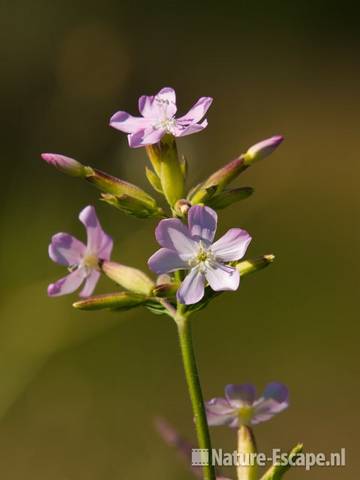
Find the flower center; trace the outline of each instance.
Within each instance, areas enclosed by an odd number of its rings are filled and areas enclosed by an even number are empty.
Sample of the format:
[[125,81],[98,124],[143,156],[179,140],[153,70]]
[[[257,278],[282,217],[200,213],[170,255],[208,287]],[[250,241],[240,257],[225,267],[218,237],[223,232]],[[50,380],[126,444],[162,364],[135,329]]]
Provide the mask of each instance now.
[[189,263],[192,268],[195,267],[199,267],[202,272],[204,272],[209,265],[209,263],[215,260],[215,257],[212,251],[206,247],[203,243],[204,242],[200,242],[198,251],[195,257],[192,258]]
[[85,255],[83,259],[82,264],[86,269],[91,270],[98,269],[99,264],[99,260],[97,256],[93,254],[87,254],[89,255]]
[[241,424],[248,424],[250,421],[253,415],[253,407],[249,405],[243,405],[243,406],[239,408],[238,413],[239,420]]

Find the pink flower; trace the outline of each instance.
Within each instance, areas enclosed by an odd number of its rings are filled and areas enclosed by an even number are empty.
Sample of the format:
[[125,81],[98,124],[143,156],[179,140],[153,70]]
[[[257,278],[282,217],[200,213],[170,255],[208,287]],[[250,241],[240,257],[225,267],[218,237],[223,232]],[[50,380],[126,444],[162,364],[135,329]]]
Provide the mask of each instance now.
[[165,134],[170,134],[176,137],[184,136],[201,131],[208,125],[206,119],[199,123],[205,115],[211,104],[213,99],[210,97],[201,97],[187,114],[176,119],[175,115],[177,111],[175,91],[169,87],[165,87],[158,92],[155,96],[141,96],[138,103],[140,112],[143,117],[135,117],[123,111],[119,111],[112,116],[110,120],[110,125],[115,128],[128,134],[129,146],[135,148],[158,143]]
[[236,429],[241,425],[247,425],[260,423],[268,420],[288,407],[288,391],[285,385],[275,382],[267,384],[263,396],[257,399],[255,388],[252,384],[230,384],[225,387],[225,398],[214,398],[206,403],[207,418],[210,426],[227,425]]
[[88,206],[80,212],[79,218],[86,228],[87,234],[87,246],[83,243],[67,233],[59,233],[53,236],[49,248],[49,256],[55,262],[68,267],[70,273],[54,283],[49,285],[48,290],[48,296],[58,296],[71,293],[78,289],[83,282],[86,284],[80,294],[81,297],[87,297],[91,295],[100,277],[100,273],[99,262],[103,260],[109,260],[113,246],[113,240],[103,231],[96,215],[95,208],[91,206]]
[[156,238],[161,247],[149,260],[148,264],[151,270],[158,274],[173,272],[177,270],[189,270],[177,293],[178,302],[186,305],[197,303],[203,297],[206,282],[214,291],[237,290],[241,278],[237,269],[228,265],[228,262],[239,260],[243,257],[251,240],[250,235],[244,230],[237,228],[230,229],[223,237],[213,243],[217,225],[217,213],[210,208],[197,205],[190,208],[188,215],[188,226],[184,225],[179,219],[168,219],[160,221],[156,229]]

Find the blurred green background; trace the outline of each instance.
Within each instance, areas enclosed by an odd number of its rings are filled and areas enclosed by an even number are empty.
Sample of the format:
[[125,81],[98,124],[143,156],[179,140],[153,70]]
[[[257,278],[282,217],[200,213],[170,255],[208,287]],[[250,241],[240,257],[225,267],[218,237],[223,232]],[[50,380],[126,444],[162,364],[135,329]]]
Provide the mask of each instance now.
[[[326,452],[347,448],[347,467],[291,471],[288,479],[353,479],[360,466],[356,448],[358,434],[359,376],[358,278],[359,212],[359,17],[355,1],[296,1],[180,2],[163,1],[3,0],[1,7],[1,86],[2,132],[0,362],[0,477],[5,480],[191,479],[190,475],[153,429],[154,416],[163,415],[187,437],[194,440],[191,411],[183,379],[175,329],[170,320],[140,309],[124,315],[76,312],[70,307],[76,296],[48,300],[45,286],[65,272],[46,257],[50,234],[63,231],[85,236],[76,216],[85,205],[95,202],[104,228],[117,240],[113,259],[140,267],[156,248],[153,233],[155,222],[131,219],[97,201],[97,192],[87,185],[61,175],[40,160],[40,151],[60,152],[144,186],[145,151],[128,149],[126,136],[108,127],[109,116],[120,108],[136,114],[138,96],[157,92],[162,86],[173,86],[177,90],[179,110],[184,113],[199,96],[210,95],[216,99],[208,114],[209,126],[205,132],[179,140],[179,148],[190,159],[190,186],[262,138],[282,133],[287,139],[275,155],[244,174],[237,184],[255,186],[255,196],[220,215],[220,234],[233,225],[246,228],[254,237],[248,256],[276,253],[276,263],[268,269],[244,280],[238,293],[224,295],[194,319],[194,334],[205,397],[220,395],[226,383],[254,382],[260,391],[269,380],[284,381],[291,390],[291,409],[255,429],[260,449],[287,448],[302,440],[307,451]],[[234,450],[234,432],[221,428],[213,430],[214,446]],[[113,286],[105,279],[98,291],[112,290]]]

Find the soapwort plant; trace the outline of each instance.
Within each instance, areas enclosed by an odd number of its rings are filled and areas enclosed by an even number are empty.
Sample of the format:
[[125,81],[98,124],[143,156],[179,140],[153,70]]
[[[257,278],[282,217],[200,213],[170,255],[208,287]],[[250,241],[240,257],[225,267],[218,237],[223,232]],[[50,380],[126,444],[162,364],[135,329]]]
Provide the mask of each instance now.
[[[110,236],[103,231],[93,206],[86,206],[80,213],[79,218],[86,228],[87,244],[66,233],[58,233],[52,237],[49,247],[49,258],[67,268],[68,274],[48,287],[48,295],[52,297],[72,293],[84,284],[80,294],[81,299],[72,304],[76,309],[87,310],[111,309],[118,312],[143,307],[156,314],[169,316],[176,323],[184,370],[192,406],[198,447],[207,451],[209,460],[203,467],[201,475],[204,480],[216,480],[216,472],[211,457],[212,452],[209,426],[227,425],[238,430],[238,452],[257,452],[252,426],[270,418],[288,406],[288,395],[286,387],[278,383],[268,384],[262,397],[256,399],[253,385],[227,385],[224,397],[204,402],[192,339],[191,318],[196,312],[210,305],[223,291],[236,291],[245,276],[259,271],[273,262],[275,256],[268,254],[252,259],[243,259],[251,240],[250,234],[237,226],[218,239],[215,238],[218,221],[218,211],[235,205],[253,194],[251,187],[229,187],[233,181],[256,162],[269,156],[284,139],[280,136],[274,136],[256,144],[212,174],[187,192],[185,186],[187,174],[187,162],[178,152],[176,139],[204,130],[207,125],[206,115],[213,99],[202,96],[186,114],[178,116],[175,91],[167,86],[153,96],[140,96],[138,105],[141,116],[135,116],[123,111],[116,112],[109,121],[112,127],[127,134],[130,148],[145,148],[149,163],[145,168],[145,175],[157,198],[135,185],[63,155],[51,153],[42,154],[43,160],[63,173],[85,180],[99,189],[101,200],[124,213],[156,223],[155,236],[160,248],[147,262],[152,274],[111,260],[113,242]],[[106,275],[118,285],[114,293],[92,295],[101,274]],[[238,480],[254,480],[259,478],[255,464],[237,467]],[[261,477],[265,480],[281,478],[287,467],[274,465]],[[292,451],[295,456],[302,448],[298,446]],[[159,204],[161,197],[166,201]]]

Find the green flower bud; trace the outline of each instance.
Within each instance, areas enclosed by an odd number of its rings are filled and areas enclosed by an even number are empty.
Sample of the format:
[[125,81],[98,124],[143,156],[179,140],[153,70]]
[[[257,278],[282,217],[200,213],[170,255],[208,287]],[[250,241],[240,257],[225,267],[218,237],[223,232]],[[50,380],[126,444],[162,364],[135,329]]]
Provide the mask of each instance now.
[[183,168],[179,159],[175,139],[172,135],[165,135],[158,144],[145,147],[147,152],[156,173],[160,179],[162,190],[169,205],[173,207],[177,200],[178,200],[184,196],[184,179]]
[[283,140],[283,136],[274,136],[258,143],[249,148],[245,155],[244,154],[245,163],[247,166],[251,164],[256,161],[264,159],[268,156],[281,144]]
[[248,260],[237,262],[232,262],[231,264],[236,267],[239,272],[241,277],[246,275],[260,270],[270,265],[274,260],[275,256],[271,254],[267,254],[257,258],[253,260]]
[[284,474],[290,469],[292,464],[296,461],[296,459],[303,450],[303,445],[299,443],[289,452],[288,457],[289,461],[285,464],[274,465],[268,469],[265,473],[261,478],[261,480],[281,480]]
[[145,303],[148,297],[141,295],[137,294],[128,292],[117,292],[113,293],[93,296],[76,302],[72,305],[77,309],[91,311],[107,309],[116,310],[127,310],[141,305]]
[[113,195],[103,193],[105,194],[101,194],[101,200],[102,200],[118,209],[124,213],[140,218],[161,217],[165,217],[164,211],[159,207],[157,205],[151,206],[133,197],[129,196],[125,194],[118,196]]
[[152,294],[153,289],[155,285],[153,281],[144,273],[138,269],[127,266],[113,262],[109,261],[105,261],[102,265],[102,270],[108,277],[127,290],[136,293],[148,296]]
[[222,209],[227,207],[234,203],[247,198],[253,194],[254,190],[252,187],[241,187],[235,189],[229,190],[225,190],[217,195],[211,196],[207,202],[207,205],[214,209]]
[[58,154],[44,153],[40,155],[44,161],[53,166],[63,173],[67,174],[71,176],[80,177],[85,177],[85,167],[78,161],[66,156]]

